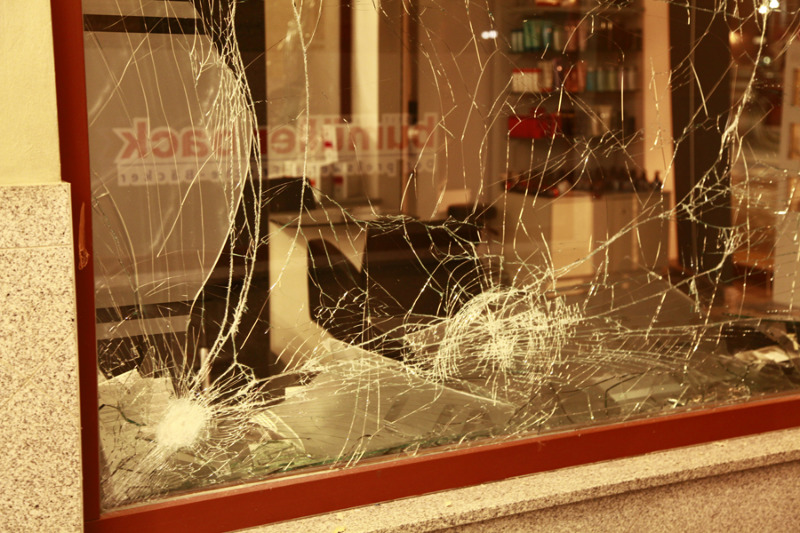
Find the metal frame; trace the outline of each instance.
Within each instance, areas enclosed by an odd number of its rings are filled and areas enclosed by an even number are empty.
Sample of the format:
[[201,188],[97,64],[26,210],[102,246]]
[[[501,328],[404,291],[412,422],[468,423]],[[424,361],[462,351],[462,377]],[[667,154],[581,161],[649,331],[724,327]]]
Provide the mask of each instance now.
[[99,435],[98,431],[94,286],[93,254],[91,238],[92,218],[87,103],[86,94],[82,7],[80,0],[51,0],[59,138],[62,180],[71,184],[73,232],[76,272],[76,302],[79,360],[79,376],[80,390],[84,517],[86,521],[96,520],[100,517],[99,472]]
[[449,451],[434,451],[415,457],[371,462],[347,469],[336,469],[206,491],[108,513],[100,513],[94,289],[94,275],[91,261],[85,261],[86,253],[91,257],[91,196],[81,0],[51,0],[62,176],[72,187],[73,215],[76,255],[76,287],[80,360],[79,367],[82,434],[84,510],[86,532],[190,531],[195,532],[232,530],[437,491],[478,484],[523,475],[745,435],[800,426],[800,395],[783,396],[734,406],[723,406],[659,417]]

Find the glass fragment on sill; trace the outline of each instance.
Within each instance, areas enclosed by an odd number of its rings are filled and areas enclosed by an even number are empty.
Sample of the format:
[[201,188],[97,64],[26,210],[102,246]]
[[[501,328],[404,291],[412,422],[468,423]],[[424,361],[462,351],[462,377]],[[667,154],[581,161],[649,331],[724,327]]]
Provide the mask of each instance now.
[[[715,9],[658,2],[479,1],[355,2],[350,8],[324,0],[258,2],[133,0],[84,0],[93,202],[93,231],[103,508],[110,509],[198,488],[317,468],[347,467],[365,460],[453,448],[746,401],[798,389],[800,363],[795,302],[798,255],[797,156],[799,43],[796,1],[759,6],[716,4]],[[697,44],[693,49],[663,45],[670,40]]]

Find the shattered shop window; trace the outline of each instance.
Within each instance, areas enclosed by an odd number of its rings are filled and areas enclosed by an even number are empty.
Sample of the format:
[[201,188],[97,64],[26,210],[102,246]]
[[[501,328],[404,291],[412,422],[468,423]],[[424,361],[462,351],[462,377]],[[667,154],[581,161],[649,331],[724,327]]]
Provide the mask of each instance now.
[[410,456],[439,446],[442,450],[742,402],[796,390],[800,384],[796,281],[800,262],[800,55],[797,0],[663,2],[654,0],[83,0],[89,112],[102,499],[105,510],[212,485],[357,464],[378,457]]

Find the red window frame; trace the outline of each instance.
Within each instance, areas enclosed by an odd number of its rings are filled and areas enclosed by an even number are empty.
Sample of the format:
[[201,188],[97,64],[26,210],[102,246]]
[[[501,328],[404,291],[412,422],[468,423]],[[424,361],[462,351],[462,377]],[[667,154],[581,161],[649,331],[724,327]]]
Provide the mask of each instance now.
[[105,513],[100,512],[94,289],[94,274],[91,261],[81,261],[87,252],[91,258],[91,198],[82,11],[80,0],[51,0],[62,179],[71,184],[75,250],[83,468],[83,501],[86,532],[192,531],[197,532],[239,529],[400,498],[483,483],[528,474],[735,437],[800,426],[800,394],[778,396],[740,405],[721,406],[647,419],[502,442],[451,451],[425,453],[415,457],[372,462],[345,469],[332,469],[308,475],[247,483],[222,490],[208,491]]

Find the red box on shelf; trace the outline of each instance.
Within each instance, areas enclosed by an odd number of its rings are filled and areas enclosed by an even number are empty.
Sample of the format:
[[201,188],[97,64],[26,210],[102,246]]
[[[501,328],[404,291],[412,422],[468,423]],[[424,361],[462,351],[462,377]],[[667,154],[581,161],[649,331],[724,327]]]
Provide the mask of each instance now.
[[561,125],[560,116],[556,114],[543,113],[531,116],[513,116],[509,117],[508,122],[509,136],[515,138],[530,138],[535,139],[549,137],[553,136],[561,131]]

